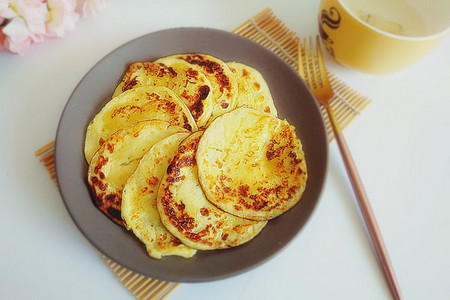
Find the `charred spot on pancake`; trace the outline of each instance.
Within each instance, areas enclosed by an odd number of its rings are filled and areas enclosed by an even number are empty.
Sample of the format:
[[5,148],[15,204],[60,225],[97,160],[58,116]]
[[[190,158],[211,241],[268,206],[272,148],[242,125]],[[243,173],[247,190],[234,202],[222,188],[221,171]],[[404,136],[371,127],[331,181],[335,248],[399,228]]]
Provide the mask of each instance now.
[[186,152],[187,148],[185,145],[180,145],[178,149],[179,154],[180,153],[182,153]]
[[238,189],[238,191],[239,195],[243,197],[247,197],[248,196],[248,192],[250,188],[249,186],[244,184],[245,185],[240,185]]
[[210,90],[210,87],[206,85],[204,85],[199,88],[199,100],[203,100],[207,98],[209,94]]
[[157,76],[159,77],[163,77],[167,75],[168,75],[173,78],[177,76],[177,74],[172,67],[168,67],[163,64],[161,64],[161,67],[158,72]]
[[207,208],[203,207],[200,209],[200,211],[201,215],[206,216],[210,215],[209,214],[209,210]]
[[209,86],[204,85],[200,87],[197,94],[196,93],[196,98],[194,102],[190,107],[190,109],[193,115],[195,115],[197,118],[204,113],[204,105],[203,101],[208,97],[210,90]]
[[94,174],[98,174],[100,172],[101,168],[101,166],[98,166],[98,165],[94,167]]
[[225,241],[228,237],[228,233],[225,233],[221,235],[222,240],[224,240]]
[[171,201],[172,193],[166,187],[166,192],[169,192],[167,197],[165,194],[161,199],[161,202],[164,208],[164,212],[169,219],[171,223],[175,228],[181,232],[184,231],[188,231],[195,227],[195,219],[191,217],[186,213],[182,212],[184,209],[183,207],[181,210],[179,206],[180,213],[177,213],[173,207],[175,202]]
[[187,91],[185,89],[181,94],[181,96],[185,99],[187,99],[189,103],[188,106],[191,113],[195,120],[197,121],[204,111],[204,105],[203,101],[208,97],[210,90],[209,86],[205,85],[204,85],[200,87],[199,86],[198,92],[194,95],[189,95]]
[[159,180],[157,177],[153,176],[151,176],[147,181],[147,183],[151,186],[156,186],[158,184]]
[[267,147],[266,156],[267,160],[271,160],[281,155],[282,149],[280,148],[275,148],[275,145],[280,143],[273,139],[271,139]]
[[153,92],[153,93],[146,92],[145,94],[146,94],[148,100],[161,100],[161,96],[158,94]]
[[[185,152],[182,148],[178,155],[177,154],[169,165],[167,169],[167,175],[166,181],[171,182],[178,182],[185,179],[184,175],[180,176],[181,170],[181,168],[186,167],[192,166],[196,165],[196,162],[195,157],[191,156],[183,156],[179,154],[181,153]],[[184,147],[185,146],[181,146],[180,148]]]
[[231,90],[231,87],[229,79],[227,75],[225,74],[219,73],[221,74],[216,74],[215,76],[220,86],[219,89],[222,93],[224,90],[224,89]]
[[120,206],[121,202],[121,195],[112,193],[108,194],[107,194],[104,199],[108,202],[112,204]]
[[218,63],[210,60],[202,55],[197,54],[193,55],[184,56],[178,57],[192,64],[200,66],[206,72],[210,74],[214,74],[219,86],[220,93],[224,91],[224,89],[231,90],[231,85],[228,76],[224,74],[224,70],[222,66]]
[[179,160],[180,162],[180,167],[188,166],[192,166],[196,164],[196,162],[195,157],[184,157]]
[[145,62],[141,63],[137,63],[133,65],[135,65],[142,66],[147,74],[153,74],[158,72],[161,68],[162,67],[164,68],[165,66],[164,65],[160,66],[156,64],[149,62]]
[[291,186],[286,183],[277,186],[273,188],[267,188],[259,187],[258,190],[261,194],[253,201],[257,202],[260,198],[261,199],[267,198],[270,195],[276,195],[276,197],[280,201],[271,206],[271,208],[274,208],[281,204],[280,203],[280,202],[287,201],[293,198],[293,195],[299,187],[297,186]]
[[[93,201],[96,207],[112,220],[119,225],[124,226],[121,216],[120,207],[121,203],[121,199],[120,195],[104,193],[108,186],[108,184],[99,179],[95,176],[90,176],[90,182],[91,190],[94,197]],[[103,176],[100,177],[104,177],[104,174],[100,172]]]
[[192,131],[192,126],[190,124],[186,123],[187,124],[183,125],[183,129],[184,128],[189,131]]
[[126,91],[130,89],[131,89],[137,85],[138,85],[138,82],[136,76],[131,79],[123,81],[122,92]]
[[194,80],[198,80],[199,71],[198,73],[198,71],[191,68],[189,68],[185,73],[187,77],[191,80],[193,79]]
[[121,212],[117,209],[113,207],[109,207],[107,210],[108,214],[112,217],[118,221],[122,221],[121,214]]
[[295,153],[292,151],[290,151],[288,155],[289,158],[290,156],[293,160],[293,163],[296,164],[298,164],[302,162],[302,159],[298,159],[296,153]]
[[174,172],[174,168],[175,168],[173,161],[171,164],[170,163],[167,169],[167,174],[172,174]]
[[180,96],[188,101],[188,106],[191,113],[195,120],[197,121],[203,113],[204,111],[204,105],[203,101],[207,98],[208,95],[210,90],[209,86],[201,86],[196,94],[192,95],[191,95],[185,90],[182,92]]
[[[283,126],[281,131],[278,136],[280,138],[276,140],[275,139],[271,139],[267,147],[266,156],[268,160],[271,160],[280,157],[286,148],[292,148],[294,139],[293,136],[288,134],[289,127]],[[277,140],[283,140],[283,145],[280,146],[280,142]],[[289,153],[293,153],[292,151]]]
[[174,204],[177,208],[180,212],[181,211],[185,210],[186,207],[184,203],[182,202],[180,203],[174,203]]
[[108,185],[108,184],[103,182],[103,181],[99,179],[95,176],[91,176],[90,179],[91,179],[92,187],[94,192],[96,191],[95,187],[99,188],[98,189],[98,190],[105,191],[107,189]]
[[114,145],[110,144],[109,142],[106,146],[107,150],[111,153],[115,152],[114,151]]
[[[104,194],[105,193],[100,193],[99,195],[98,193],[94,199],[94,203],[99,209],[103,211],[102,207],[104,206],[103,198]],[[95,190],[93,190],[93,194],[95,194]]]
[[[181,123],[181,121],[177,115],[177,111],[178,107],[177,104],[171,101],[165,100],[160,100],[159,102],[158,100],[157,108],[155,109],[167,112],[169,115],[173,115],[174,116],[174,120],[178,121],[178,123]],[[183,122],[188,122],[187,118],[184,114],[183,118]]]
[[222,69],[219,63],[209,60],[205,57],[203,55],[196,54],[192,55],[188,55],[183,57],[184,56],[178,57],[192,64],[200,66],[207,72],[210,73],[222,72]]
[[[235,205],[235,208],[238,207],[240,208],[237,210],[242,210],[242,208],[243,207],[248,210],[260,211],[261,210],[267,207],[269,202],[265,200],[264,201],[264,197],[259,197],[255,195],[251,195],[250,197],[246,198],[240,198],[239,203],[241,207]],[[248,200],[251,199],[251,201]]]
[[103,145],[105,141],[101,138],[100,138],[98,143],[100,147],[101,146]]
[[137,106],[133,105],[127,105],[114,109],[111,115],[111,118],[114,118],[118,116],[125,117],[127,117],[132,114],[136,111],[142,112],[142,107]]
[[253,209],[257,211],[261,210],[267,206],[268,202],[266,201],[258,200],[260,201],[254,201],[253,204]]
[[225,109],[229,107],[229,103],[224,100],[223,100],[220,105],[221,105],[222,108]]
[[295,168],[296,168],[298,164],[299,166],[297,173],[300,175],[304,173],[304,172],[302,169],[301,164],[303,161],[303,159],[298,159],[296,153],[295,154],[292,150],[290,153],[289,151],[288,158],[289,156],[292,160],[290,161],[291,167],[291,173],[295,172]]
[[169,67],[168,69],[169,71],[172,76],[172,77],[176,77],[177,75],[177,74],[172,67]]

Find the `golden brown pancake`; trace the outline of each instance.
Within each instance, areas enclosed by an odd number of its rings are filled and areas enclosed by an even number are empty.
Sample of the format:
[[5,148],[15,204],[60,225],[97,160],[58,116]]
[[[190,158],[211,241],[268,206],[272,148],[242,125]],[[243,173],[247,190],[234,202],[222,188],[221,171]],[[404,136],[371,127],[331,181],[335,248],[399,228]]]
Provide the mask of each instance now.
[[196,123],[186,106],[174,92],[167,88],[156,86],[141,86],[126,91],[108,102],[88,125],[85,142],[85,156],[88,163],[94,154],[107,138],[116,131],[139,121],[157,119],[167,121],[173,125],[177,125],[191,131],[196,131],[197,127]]
[[198,142],[203,132],[194,133],[181,143],[177,153],[168,168],[161,182],[157,199],[157,207],[163,224],[172,234],[181,240],[184,244],[196,249],[207,250],[227,248],[237,246],[249,241],[259,233],[266,224],[266,221],[251,221],[231,215],[217,208],[206,199],[198,180],[198,172],[195,158]]
[[236,108],[236,98],[238,94],[238,83],[233,73],[227,65],[227,64],[218,58],[209,55],[201,54],[181,54],[171,56],[157,60],[156,62],[161,62],[170,66],[169,62],[174,60],[172,58],[181,59],[187,62],[204,74],[211,84],[213,99],[213,108],[210,121],[208,123],[217,117]]
[[180,142],[188,136],[188,133],[176,133],[157,142],[142,158],[136,170],[128,180],[123,190],[121,210],[123,219],[127,228],[133,232],[145,245],[148,253],[151,257],[158,258],[169,255],[175,255],[187,258],[193,256],[197,251],[182,244],[180,240],[176,238],[165,228],[161,222],[157,208],[156,199],[161,179],[166,171],[169,164],[176,153]]
[[305,159],[301,143],[297,137],[293,126],[289,125],[287,121],[279,119],[267,113],[260,112],[250,108],[241,107],[216,119],[205,131],[199,143],[197,154],[198,172],[201,185],[208,200],[223,210],[237,216],[254,220],[269,220],[287,211],[300,200],[306,185],[307,173]]
[[121,215],[121,202],[123,189],[128,179],[135,171],[142,156],[157,142],[163,138],[178,132],[190,132],[181,127],[172,125],[166,121],[156,120],[148,120],[139,122],[119,130],[108,138],[94,155],[89,165],[88,174],[88,182],[94,196],[94,203],[102,212],[119,225],[123,225],[123,221]]
[[174,91],[188,107],[193,117],[201,128],[210,117],[212,109],[212,101],[211,84],[205,76],[190,64],[183,61],[170,62],[169,66],[161,63],[145,62],[138,62],[130,64],[120,84],[117,86],[113,96],[114,97],[127,90],[135,87],[148,85],[155,86],[164,86]]
[[239,91],[236,103],[236,107],[247,106],[254,109],[273,114],[271,115],[277,116],[277,112],[267,83],[260,72],[253,68],[244,64],[235,62],[228,62],[227,64],[235,75],[238,82]]

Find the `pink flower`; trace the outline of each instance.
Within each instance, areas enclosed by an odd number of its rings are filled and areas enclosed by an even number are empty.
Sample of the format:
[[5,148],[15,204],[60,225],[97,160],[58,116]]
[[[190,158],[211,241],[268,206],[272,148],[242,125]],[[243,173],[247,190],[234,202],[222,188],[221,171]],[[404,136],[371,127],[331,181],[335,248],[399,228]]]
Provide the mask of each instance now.
[[45,37],[64,37],[75,29],[75,26],[80,17],[95,16],[99,12],[105,8],[110,0],[0,0],[0,50],[8,50],[14,53],[23,55],[27,50],[32,42],[42,42]]
[[6,23],[2,28],[2,36],[0,37],[3,47],[14,53],[23,55],[26,51],[32,42],[39,42],[43,41],[46,30],[45,21],[46,20],[47,8],[46,4],[40,0],[13,0],[9,1],[1,0],[0,5],[0,16],[4,19],[2,23]]
[[10,51],[18,54],[22,55],[26,52],[30,45],[33,40],[33,33],[29,29],[26,24],[23,18],[19,17],[15,17],[2,29],[3,39],[3,46]]
[[[48,11],[47,6],[45,2],[41,0],[11,0],[9,4],[10,11],[11,10],[17,14],[13,17],[21,17],[25,22],[27,27],[29,28],[30,36],[34,42],[38,42],[43,41],[46,30],[46,18]],[[3,17],[8,18],[8,15]]]
[[74,31],[75,25],[79,18],[79,14],[75,10],[77,4],[76,0],[48,0],[47,4],[49,11],[47,19],[46,29],[47,29],[46,35],[50,37],[64,37],[68,34]]
[[18,14],[15,12],[14,11],[9,0],[0,0],[0,17],[6,19],[12,18]]
[[107,0],[77,0],[77,12],[84,18],[88,17],[89,16],[96,16],[98,12],[102,11],[108,4],[110,2]]

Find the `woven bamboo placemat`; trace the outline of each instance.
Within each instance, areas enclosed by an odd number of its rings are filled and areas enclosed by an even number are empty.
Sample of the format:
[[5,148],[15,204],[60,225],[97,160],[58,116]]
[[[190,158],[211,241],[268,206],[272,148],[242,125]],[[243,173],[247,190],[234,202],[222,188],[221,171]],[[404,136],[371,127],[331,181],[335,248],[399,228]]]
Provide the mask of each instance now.
[[[288,28],[281,20],[276,17],[270,8],[267,8],[262,11],[233,30],[234,33],[241,35],[261,44],[275,53],[288,63],[292,67],[297,70],[298,68],[297,60],[298,46],[296,33]],[[137,299],[166,299],[170,294],[180,283],[175,283],[158,280],[143,276],[128,269],[118,264],[106,257],[102,256],[104,260],[110,267],[119,280]],[[328,72],[330,81],[336,95],[331,104],[341,128],[347,127],[367,106],[371,100],[357,92],[330,72]],[[54,161],[54,148],[55,142],[52,141],[47,144],[35,152],[35,154],[47,169],[51,179],[57,185]],[[327,126],[329,141],[333,139],[332,129],[326,111],[322,107],[322,115]]]

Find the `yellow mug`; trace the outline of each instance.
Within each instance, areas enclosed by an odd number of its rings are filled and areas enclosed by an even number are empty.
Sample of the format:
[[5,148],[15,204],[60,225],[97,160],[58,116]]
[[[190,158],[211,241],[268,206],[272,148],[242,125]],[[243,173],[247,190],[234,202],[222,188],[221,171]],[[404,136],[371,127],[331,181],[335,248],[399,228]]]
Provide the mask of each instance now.
[[341,64],[352,69],[366,73],[375,74],[386,74],[400,71],[414,64],[430,52],[450,31],[450,0],[325,0],[321,0],[319,11],[319,32],[324,45],[330,54]]

